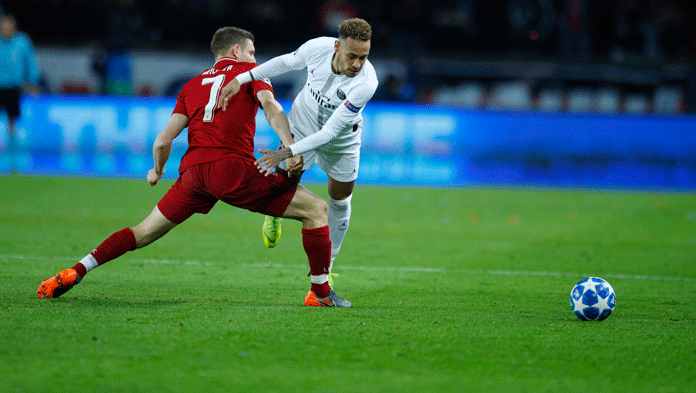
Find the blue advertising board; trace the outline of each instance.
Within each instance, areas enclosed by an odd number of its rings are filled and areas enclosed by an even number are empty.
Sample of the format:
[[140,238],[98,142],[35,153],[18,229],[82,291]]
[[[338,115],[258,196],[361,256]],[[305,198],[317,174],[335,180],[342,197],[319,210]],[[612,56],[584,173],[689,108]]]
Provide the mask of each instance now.
[[[657,117],[622,115],[543,114],[531,112],[504,112],[476,111],[412,104],[371,103],[365,108],[359,183],[377,185],[454,186],[507,185],[652,189],[696,189],[696,117]],[[0,118],[0,173],[9,173],[13,165],[20,173],[77,176],[144,177],[152,164],[151,146],[156,136],[169,120],[175,102],[174,98],[136,98],[47,96],[23,98],[21,118],[17,125],[17,146],[9,146],[5,118]],[[278,139],[260,110],[257,118],[256,149],[277,147]],[[180,159],[188,145],[185,131],[175,141],[172,154],[166,168],[166,178],[176,178]],[[325,174],[315,167],[302,178],[308,182],[325,181]],[[284,110],[289,111],[291,102],[283,101]]]

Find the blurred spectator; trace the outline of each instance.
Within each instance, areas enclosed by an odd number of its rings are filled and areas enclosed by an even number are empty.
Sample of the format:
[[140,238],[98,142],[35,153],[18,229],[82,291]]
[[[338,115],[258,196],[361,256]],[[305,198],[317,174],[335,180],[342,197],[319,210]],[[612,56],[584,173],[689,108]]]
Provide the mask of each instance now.
[[389,75],[383,83],[379,87],[376,93],[376,100],[392,102],[405,102],[412,101],[414,97],[414,87],[404,79],[394,75]]
[[334,36],[339,24],[344,20],[354,18],[359,16],[357,7],[349,1],[345,0],[326,0],[319,10],[319,23],[325,35]]
[[671,60],[688,60],[689,52],[689,21],[693,29],[694,20],[688,20],[683,9],[673,1],[665,1],[655,12],[654,25],[657,30],[657,41],[655,45],[660,47],[664,55]]
[[25,34],[17,30],[16,19],[11,15],[2,15],[0,19],[0,107],[7,111],[9,137],[7,147],[11,161],[12,172],[16,171],[15,159],[17,147],[15,135],[15,123],[20,114],[20,99],[23,89],[31,94],[37,94],[40,75],[38,63],[33,45],[29,37]]
[[106,94],[129,95],[133,94],[132,69],[131,55],[128,50],[134,47],[143,46],[150,30],[147,23],[144,11],[137,0],[116,0],[113,4],[106,27],[107,33],[106,43],[107,53],[102,76]]
[[590,58],[592,54],[592,46],[589,33],[590,25],[587,0],[564,0],[564,13],[560,21],[561,41],[561,55],[568,57],[573,57]]

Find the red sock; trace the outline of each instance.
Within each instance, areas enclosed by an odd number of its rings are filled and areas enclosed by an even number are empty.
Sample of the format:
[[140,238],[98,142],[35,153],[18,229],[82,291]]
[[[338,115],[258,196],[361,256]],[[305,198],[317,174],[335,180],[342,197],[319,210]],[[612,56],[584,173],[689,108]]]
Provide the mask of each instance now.
[[130,228],[126,228],[114,233],[100,244],[97,248],[93,250],[91,254],[97,262],[100,265],[119,257],[129,251],[135,250],[137,247],[135,238]]
[[75,266],[72,267],[72,269],[76,270],[80,278],[80,279],[84,278],[87,272],[85,267],[82,263],[78,262]]
[[[303,245],[309,261],[310,267],[310,274],[314,276],[321,275],[329,273],[331,250],[331,243],[329,235],[329,230],[328,225],[323,227],[311,229],[302,229],[303,241]],[[328,296],[330,288],[327,282],[322,284],[312,284],[312,290],[318,296],[322,298]]]

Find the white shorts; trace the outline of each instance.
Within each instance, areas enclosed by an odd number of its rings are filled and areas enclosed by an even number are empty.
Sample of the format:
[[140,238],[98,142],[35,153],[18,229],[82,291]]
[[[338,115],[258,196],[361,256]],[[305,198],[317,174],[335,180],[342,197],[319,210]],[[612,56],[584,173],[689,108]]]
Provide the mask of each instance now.
[[[360,153],[360,138],[358,137],[355,141],[349,145],[342,147],[332,146],[330,143],[315,150],[306,152],[302,154],[304,163],[303,170],[307,170],[312,167],[315,161],[324,172],[333,179],[340,182],[347,182],[356,181],[359,169]],[[293,130],[293,139],[297,142],[305,138],[296,128],[291,126],[291,130]],[[280,169],[287,170],[284,160],[279,165]]]

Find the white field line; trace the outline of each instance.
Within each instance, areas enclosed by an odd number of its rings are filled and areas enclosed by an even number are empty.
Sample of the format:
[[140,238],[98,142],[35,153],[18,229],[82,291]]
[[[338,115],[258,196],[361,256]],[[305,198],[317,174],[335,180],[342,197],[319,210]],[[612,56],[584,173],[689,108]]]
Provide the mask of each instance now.
[[[574,277],[581,278],[595,275],[587,273],[578,273],[543,271],[505,270],[469,270],[417,267],[406,267],[360,266],[339,265],[337,270],[386,271],[428,273],[463,274],[486,275],[504,275],[537,276]],[[142,259],[124,258],[125,262],[138,263],[165,264],[175,264],[201,266],[218,266],[222,265],[229,266],[230,262],[220,261],[211,261],[164,259]],[[604,278],[612,278],[642,280],[696,282],[696,278],[690,277],[636,275],[613,273],[600,275]],[[66,261],[77,262],[82,258],[77,257],[43,256],[12,254],[0,254],[0,259],[5,259],[35,261]],[[260,263],[242,263],[238,266],[256,268],[307,269],[308,265],[294,264]]]

